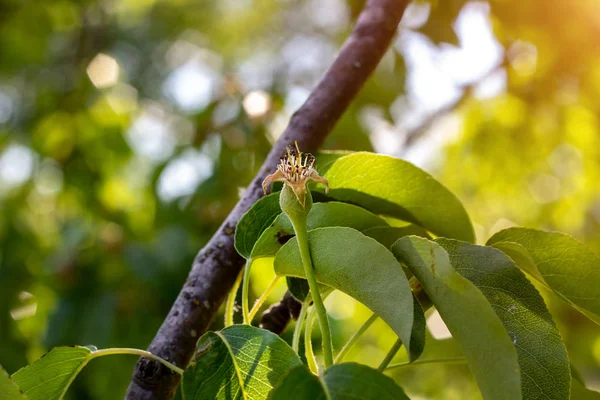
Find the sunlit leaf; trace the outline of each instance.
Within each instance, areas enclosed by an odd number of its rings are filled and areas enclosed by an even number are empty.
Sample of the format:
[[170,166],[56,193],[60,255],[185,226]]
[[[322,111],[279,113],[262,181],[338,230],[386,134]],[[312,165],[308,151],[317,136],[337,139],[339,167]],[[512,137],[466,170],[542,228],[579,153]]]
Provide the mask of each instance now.
[[27,400],[28,398],[22,391],[19,387],[11,378],[5,370],[0,366],[0,399],[7,400]]
[[569,399],[570,373],[568,355],[558,330],[539,293],[516,266],[510,258],[500,251],[491,247],[477,246],[449,239],[435,240],[448,252],[452,267],[465,278],[472,282],[485,296],[502,322],[516,349],[520,368],[523,399]]
[[262,399],[266,398],[271,389],[279,383],[291,368],[302,364],[299,357],[280,337],[268,331],[250,326],[244,325],[235,325],[218,332],[209,332],[203,335],[198,342],[195,356],[183,375],[182,390],[183,398],[187,400],[216,399]]
[[460,201],[447,189],[426,172],[403,160],[383,155],[360,152],[342,157],[333,162],[324,175],[329,181],[330,190],[328,195],[335,199],[361,206],[375,213],[388,215],[418,224],[436,235],[458,239],[470,242],[474,242],[474,232],[470,219]]
[[48,400],[61,399],[64,394],[75,377],[90,359],[93,352],[89,348],[77,346],[71,347],[55,347],[35,362],[19,370],[12,375],[13,379],[30,400]]
[[[355,363],[343,363],[332,366],[325,371],[321,380],[310,372],[303,366],[294,368],[272,392],[269,397],[270,400],[283,400],[300,399],[323,400],[328,398],[332,400],[360,399],[397,400],[408,399],[404,392],[392,379],[378,371],[367,366]],[[325,395],[325,390],[330,396]]]
[[[382,245],[373,239],[365,236],[354,229],[345,227],[331,227],[311,230],[308,235],[312,260],[318,282],[344,292],[362,303],[380,316],[396,333],[404,343],[411,360],[417,359],[423,349],[424,337],[424,329],[415,329],[413,339],[413,324],[424,324],[424,318],[414,318],[414,302],[407,278],[393,255]],[[274,262],[275,272],[279,275],[304,277],[304,270],[296,240],[287,242],[277,254]],[[419,332],[423,332],[423,338],[415,337]],[[419,306],[416,312],[423,313]]]
[[475,285],[461,275],[452,267],[448,253],[438,243],[419,237],[411,236],[399,239],[392,247],[392,251],[400,261],[408,266],[421,283],[454,337],[460,344],[468,361],[471,370],[485,399],[521,399],[521,386],[517,353],[502,323],[485,297]]
[[524,228],[510,228],[497,233],[488,240],[488,244],[501,250],[511,257],[519,267],[538,280],[595,322],[600,324],[600,261],[600,257],[580,242],[565,234],[554,232],[547,232]]

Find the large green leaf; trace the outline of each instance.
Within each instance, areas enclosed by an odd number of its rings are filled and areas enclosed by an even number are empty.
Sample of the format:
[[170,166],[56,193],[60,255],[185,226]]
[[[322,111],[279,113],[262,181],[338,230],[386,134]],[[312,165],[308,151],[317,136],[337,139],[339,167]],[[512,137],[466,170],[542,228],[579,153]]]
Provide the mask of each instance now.
[[405,161],[388,156],[361,152],[341,157],[331,164],[324,176],[329,180],[330,189],[329,196],[342,201],[359,205],[378,214],[385,214],[418,224],[436,235],[458,239],[470,242],[474,242],[474,232],[470,219],[460,201],[447,189],[426,172]]
[[[354,229],[346,227],[330,227],[311,230],[308,234],[311,255],[318,282],[346,293],[368,307],[382,318],[396,333],[402,339],[411,360],[417,359],[423,349],[424,341],[424,328],[415,326],[413,335],[413,324],[424,324],[424,318],[414,318],[414,312],[422,313],[422,309],[418,307],[414,308],[414,300],[406,277],[400,266],[394,257],[384,246]],[[274,262],[275,272],[279,275],[305,277],[297,242],[293,240],[284,245],[277,254]]]
[[[333,226],[339,226],[350,227],[360,231],[375,227],[383,227],[388,225],[384,220],[369,211],[357,206],[340,202],[329,202],[327,203],[314,203],[307,217],[307,226],[309,230],[322,227]],[[271,225],[265,230],[257,241],[251,253],[251,257],[254,258],[273,256],[290,237],[294,235],[294,230],[290,220],[285,214],[280,214]]]
[[279,193],[273,193],[259,199],[242,217],[236,226],[234,239],[235,241],[235,247],[239,254],[248,259],[256,242],[262,233],[273,221],[281,212],[279,204]]
[[404,392],[392,379],[378,371],[367,366],[355,363],[345,363],[332,366],[326,370],[321,380],[310,372],[303,366],[294,368],[278,386],[270,393],[269,400],[302,400],[306,399],[317,400],[323,400],[327,399],[334,400],[361,399],[396,400],[408,399]]
[[0,366],[0,400],[28,400],[28,398],[22,391],[19,387],[11,378],[5,370]]
[[276,335],[268,331],[250,326],[244,325],[235,325],[218,332],[208,332],[202,336],[198,342],[195,356],[183,375],[182,392],[183,398],[187,400],[216,399],[262,399],[266,398],[271,389],[280,382],[290,369],[301,364],[299,357],[286,342]]
[[35,362],[19,370],[12,375],[13,379],[30,400],[50,400],[61,399],[75,377],[91,358],[93,352],[86,347],[74,346],[72,347],[55,347]]
[[475,245],[448,239],[435,240],[448,252],[451,264],[455,270],[474,284],[485,296],[502,322],[516,349],[520,368],[523,399],[541,399],[568,400],[571,377],[567,352],[560,335],[542,298],[535,288],[515,265],[511,259],[499,250],[489,247]]
[[600,324],[600,261],[600,257],[580,242],[565,234],[554,232],[547,232],[524,228],[510,228],[497,233],[488,240],[488,244],[501,250],[511,257],[519,267],[538,280],[595,322]]
[[471,370],[485,399],[501,399],[512,400],[521,398],[521,385],[517,353],[503,325],[486,298],[476,286],[457,272],[451,265],[448,253],[437,243],[420,237],[410,236],[399,239],[392,247],[392,251],[400,261],[410,268],[420,282],[441,315],[453,336],[460,344],[467,359]]

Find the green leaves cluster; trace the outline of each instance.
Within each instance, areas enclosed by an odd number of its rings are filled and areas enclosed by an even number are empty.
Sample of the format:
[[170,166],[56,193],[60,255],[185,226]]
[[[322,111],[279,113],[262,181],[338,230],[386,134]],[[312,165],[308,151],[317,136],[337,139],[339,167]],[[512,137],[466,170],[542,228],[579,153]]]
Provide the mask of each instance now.
[[[331,188],[326,203],[316,203],[309,216],[309,241],[313,265],[319,283],[350,295],[371,309],[393,329],[405,345],[411,361],[418,359],[424,344],[424,320],[422,307],[413,300],[407,276],[414,275],[460,345],[485,399],[543,398],[570,399],[571,376],[568,356],[560,335],[542,298],[527,277],[538,280],[593,318],[597,316],[595,285],[600,279],[593,266],[600,266],[599,259],[580,243],[565,235],[524,229],[512,229],[496,234],[486,246],[475,246],[472,226],[467,214],[457,198],[426,173],[403,161],[380,155],[357,153],[328,155],[322,165]],[[274,267],[278,275],[297,278],[304,277],[298,246],[286,215],[279,215],[264,231],[249,254],[253,257],[275,256]],[[305,385],[318,393],[324,382],[308,378],[299,370],[293,372],[296,391]],[[374,219],[372,214],[396,218],[408,222],[404,227],[393,226]],[[345,212],[349,203],[357,207],[352,213]],[[348,218],[339,217],[344,212]],[[580,263],[578,257],[587,259]]]
[[[426,345],[424,308],[435,307],[458,343],[485,399],[568,399],[578,395],[594,398],[579,378],[573,380],[569,358],[560,334],[541,296],[528,278],[536,280],[595,321],[600,321],[600,299],[597,288],[600,281],[600,259],[582,244],[566,235],[519,228],[501,231],[489,239],[487,246],[475,246],[472,225],[466,212],[456,197],[426,173],[404,161],[381,155],[357,153],[329,156],[324,175],[332,186],[328,196],[314,196],[322,201],[314,204],[307,218],[309,248],[316,279],[323,291],[340,290],[365,305],[390,326],[401,341],[411,363],[418,359]],[[304,364],[299,354],[282,339],[270,332],[248,325],[233,325],[216,332],[208,332],[199,339],[193,361],[183,373],[181,392],[184,399],[400,399],[409,398],[394,381],[379,370],[354,363],[335,364],[314,374]],[[250,262],[261,257],[274,257],[275,274],[291,279],[293,292],[306,299],[305,272],[291,220],[280,210],[277,192],[258,201],[242,218],[235,233],[236,250]],[[41,398],[60,399],[80,369],[100,352],[81,347],[53,349],[44,358],[12,375],[0,374],[0,394],[8,399]],[[386,217],[406,221],[406,226],[390,226]],[[308,345],[306,356],[310,366],[313,362],[312,350]],[[305,316],[311,301],[306,300],[301,315]],[[312,321],[306,321],[308,344]],[[297,324],[300,329],[305,320],[300,319]],[[419,302],[426,295],[428,302]]]

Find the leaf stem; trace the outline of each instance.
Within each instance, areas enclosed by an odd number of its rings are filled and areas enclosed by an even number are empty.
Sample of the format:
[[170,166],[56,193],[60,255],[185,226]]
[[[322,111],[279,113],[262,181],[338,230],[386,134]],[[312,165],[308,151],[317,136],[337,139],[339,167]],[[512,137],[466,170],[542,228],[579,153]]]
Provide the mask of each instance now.
[[369,319],[354,333],[340,351],[334,360],[334,364],[340,363],[343,359],[350,349],[357,341],[366,331],[378,318],[377,314],[373,313]]
[[249,313],[249,291],[250,271],[253,261],[250,257],[246,262],[244,270],[242,288],[242,304],[243,324],[250,324]]
[[225,317],[224,326],[227,327],[233,325],[234,322],[235,304],[236,299],[238,290],[242,280],[243,272],[240,272],[228,296],[226,304],[225,313]]
[[168,368],[179,375],[183,375],[184,370],[178,367],[166,360],[147,351],[139,349],[129,348],[110,348],[93,351],[90,357],[90,360],[94,358],[106,355],[123,354],[129,354],[136,355],[147,358],[155,360],[161,363]]
[[398,368],[408,367],[417,365],[434,364],[454,364],[465,363],[467,362],[466,358],[462,357],[449,357],[447,358],[430,359],[424,360],[420,360],[412,362],[405,362],[393,364],[390,365],[385,368],[386,370]]
[[292,348],[297,354],[299,350],[299,344],[302,330],[310,303],[312,301],[310,295],[308,295],[302,305],[302,307],[298,317],[296,323],[293,335],[292,344]]
[[281,277],[276,275],[274,277],[260,297],[256,301],[253,306],[248,315],[248,322],[251,323],[254,317],[266,300],[275,287],[277,283]]
[[398,338],[386,356],[381,363],[378,368],[378,371],[382,372],[386,369],[401,347],[402,345],[402,341]]
[[322,342],[325,369],[333,364],[333,354],[331,334],[326,309],[320,294],[311,259],[307,233],[306,216],[303,218],[290,218],[296,232],[296,238],[298,243],[306,277],[308,281],[310,290],[319,321],[323,344]]
[[305,355],[307,362],[309,368],[313,373],[318,374],[318,368],[316,360],[314,354],[312,344],[312,328],[316,311],[317,310],[313,307],[308,314],[305,325],[304,341],[305,345]]

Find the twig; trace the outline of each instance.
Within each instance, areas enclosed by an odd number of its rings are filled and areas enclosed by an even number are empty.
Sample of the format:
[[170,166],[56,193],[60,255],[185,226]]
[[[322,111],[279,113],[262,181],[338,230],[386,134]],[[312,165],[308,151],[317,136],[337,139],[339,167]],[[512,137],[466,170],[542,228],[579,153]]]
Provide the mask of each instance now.
[[[234,248],[233,233],[236,225],[243,213],[262,196],[261,182],[274,168],[286,145],[297,141],[300,148],[314,151],[321,146],[330,131],[376,67],[388,48],[409,0],[369,0],[361,13],[353,30],[336,59],[304,104],[291,118],[290,124],[271,150],[260,170],[246,190],[244,195],[209,242],[196,256],[190,274],[169,313],[148,349],[152,353],[182,368],[186,366],[192,357],[198,336],[207,330],[217,311],[229,292],[244,263],[243,258],[237,254]],[[141,359],[136,366],[126,398],[134,400],[159,399],[172,399],[181,377],[154,360]]]

